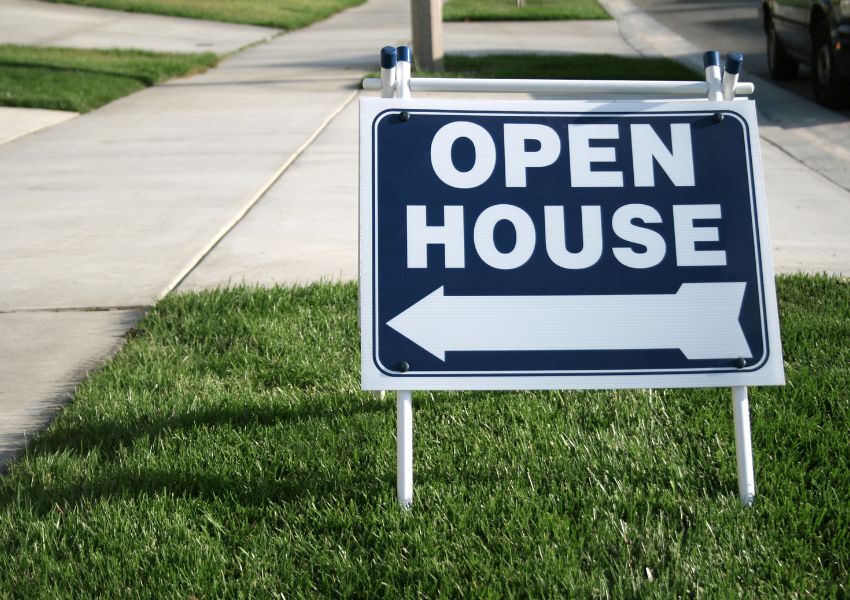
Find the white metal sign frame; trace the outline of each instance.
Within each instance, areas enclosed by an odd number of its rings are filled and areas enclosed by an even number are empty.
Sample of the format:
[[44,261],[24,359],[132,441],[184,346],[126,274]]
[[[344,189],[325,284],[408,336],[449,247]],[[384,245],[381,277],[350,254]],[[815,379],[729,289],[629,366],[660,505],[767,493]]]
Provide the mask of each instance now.
[[[386,47],[381,51],[381,78],[364,80],[364,89],[380,89],[382,98],[410,99],[411,90],[434,91],[497,92],[657,95],[668,97],[688,96],[705,99],[699,105],[699,110],[714,111],[718,120],[730,112],[753,126],[748,130],[756,132],[754,108],[751,103],[730,105],[736,94],[752,94],[753,84],[737,82],[743,57],[737,53],[728,54],[725,72],[720,67],[719,54],[715,51],[704,53],[706,82],[678,82],[566,81],[544,82],[529,80],[463,80],[411,79],[411,52],[408,46],[398,48]],[[768,232],[758,139],[757,135],[748,137],[752,161],[751,169],[755,169],[753,195],[760,234],[762,304],[767,312],[767,333],[772,345],[767,361],[759,370],[766,375],[765,384],[782,384],[784,380],[771,255]],[[750,427],[747,383],[757,383],[759,379],[749,379],[750,373],[744,379],[722,381],[716,378],[698,385],[731,385],[735,431],[739,499],[745,506],[751,505],[756,496]],[[366,382],[364,371],[364,389],[397,389],[397,499],[403,507],[409,508],[413,500],[413,398],[411,386],[404,389]],[[370,227],[363,227],[373,218],[371,201],[364,210],[361,202],[360,224],[361,236],[361,326],[363,355],[371,357],[373,328],[371,308],[373,277],[370,262],[364,270],[363,259],[374,251]],[[371,134],[365,145],[361,134],[361,199],[372,196]],[[361,114],[361,130],[371,131],[372,121],[384,107],[374,104]],[[671,106],[640,103],[632,106],[618,105],[617,110],[661,111],[670,110]],[[641,378],[641,386],[656,386],[661,384]],[[364,171],[364,154],[370,159],[368,171]],[[535,386],[524,377],[522,389]],[[395,110],[403,109],[407,104],[393,103]],[[447,102],[442,108],[450,110],[457,106]],[[437,389],[431,378],[426,389]],[[631,387],[635,385],[613,386],[609,383],[603,387]],[[418,108],[419,104],[410,104],[410,108]]]

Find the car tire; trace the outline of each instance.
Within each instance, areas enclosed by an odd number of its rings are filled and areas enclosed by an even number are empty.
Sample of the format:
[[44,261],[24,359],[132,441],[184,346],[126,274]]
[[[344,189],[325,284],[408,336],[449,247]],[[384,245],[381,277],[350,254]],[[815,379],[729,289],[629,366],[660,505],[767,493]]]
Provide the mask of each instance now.
[[822,21],[816,26],[813,37],[811,65],[813,90],[817,101],[830,108],[839,109],[850,107],[850,77],[841,77],[836,64],[831,42],[829,26],[826,21]]
[[776,80],[784,80],[791,79],[797,76],[799,67],[799,63],[787,53],[782,42],[776,32],[772,20],[768,14],[766,29],[767,41],[767,54],[769,70],[771,77]]

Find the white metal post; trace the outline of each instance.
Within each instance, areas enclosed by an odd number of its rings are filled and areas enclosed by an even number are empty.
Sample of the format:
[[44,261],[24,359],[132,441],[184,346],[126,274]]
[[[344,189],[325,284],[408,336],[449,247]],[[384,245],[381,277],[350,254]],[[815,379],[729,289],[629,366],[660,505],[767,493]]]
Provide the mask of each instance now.
[[707,96],[709,101],[719,101],[723,100],[722,86],[721,81],[720,56],[717,50],[707,52],[703,55],[703,59],[705,70],[705,75],[708,86]]
[[412,50],[407,46],[399,46],[397,50],[398,61],[396,67],[396,93],[395,98],[404,99],[410,98],[411,94],[410,82],[411,76]]
[[411,506],[413,497],[413,407],[411,391],[397,391],[397,497],[400,504],[406,508]]
[[396,76],[397,54],[396,48],[391,46],[387,46],[381,49],[381,98],[390,98],[394,97],[395,80]]
[[735,52],[731,52],[726,56],[725,69],[722,80],[723,100],[729,101],[734,99],[735,95],[735,90],[738,80],[743,59],[742,54]]
[[754,469],[749,412],[748,391],[746,386],[737,386],[732,388],[733,407],[734,419],[739,496],[740,500],[745,506],[749,506],[753,503],[755,496],[755,488]]
[[[732,390],[733,414],[735,434],[737,471],[739,496],[740,501],[746,506],[751,506],[755,498],[755,481],[748,396],[748,390],[746,386],[734,386]],[[735,89],[740,73],[743,57],[740,53],[732,52],[727,55],[721,85],[723,101],[732,101],[735,96]],[[744,359],[739,359],[739,366],[745,366]],[[708,66],[705,71],[708,77]]]
[[[413,498],[413,411],[412,392],[399,390],[397,394],[397,498],[402,507],[410,508]],[[401,46],[396,49],[397,55],[395,82],[395,98],[406,99],[411,97],[410,85],[412,54],[410,47],[406,46]],[[408,366],[403,363],[405,371]]]

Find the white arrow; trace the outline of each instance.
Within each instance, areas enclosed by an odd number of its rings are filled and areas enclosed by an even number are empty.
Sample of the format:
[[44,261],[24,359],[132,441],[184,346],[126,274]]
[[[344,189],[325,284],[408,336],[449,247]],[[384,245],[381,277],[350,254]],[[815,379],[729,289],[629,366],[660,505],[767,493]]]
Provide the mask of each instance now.
[[680,349],[688,359],[750,358],[752,354],[738,320],[746,286],[745,282],[683,283],[676,294],[641,295],[509,296],[446,296],[442,286],[386,323],[392,328],[444,362],[446,351],[618,350]]

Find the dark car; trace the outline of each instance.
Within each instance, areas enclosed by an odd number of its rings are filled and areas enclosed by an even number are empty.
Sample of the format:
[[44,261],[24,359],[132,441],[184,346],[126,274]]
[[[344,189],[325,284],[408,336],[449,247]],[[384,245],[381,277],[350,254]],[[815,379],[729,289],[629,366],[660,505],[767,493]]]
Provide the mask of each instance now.
[[850,0],[766,0],[761,5],[763,23],[767,39],[767,51],[770,74],[776,80],[796,77],[800,62],[811,67],[813,89],[818,102],[834,108],[844,108],[850,106]]

